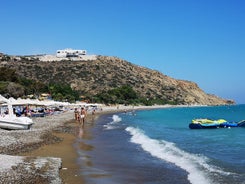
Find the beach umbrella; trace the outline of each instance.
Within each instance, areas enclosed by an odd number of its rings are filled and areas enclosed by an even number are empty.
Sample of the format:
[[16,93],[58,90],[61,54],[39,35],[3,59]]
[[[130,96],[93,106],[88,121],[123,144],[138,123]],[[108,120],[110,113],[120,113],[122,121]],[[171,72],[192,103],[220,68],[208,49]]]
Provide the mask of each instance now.
[[11,96],[8,100],[10,104],[15,105],[19,105],[17,100],[12,97]]
[[12,105],[10,100],[6,98],[1,95],[0,96],[0,104],[7,105],[8,109],[8,113],[11,118],[13,115],[14,115]]
[[7,103],[9,102],[9,100],[1,95],[0,96],[0,104]]

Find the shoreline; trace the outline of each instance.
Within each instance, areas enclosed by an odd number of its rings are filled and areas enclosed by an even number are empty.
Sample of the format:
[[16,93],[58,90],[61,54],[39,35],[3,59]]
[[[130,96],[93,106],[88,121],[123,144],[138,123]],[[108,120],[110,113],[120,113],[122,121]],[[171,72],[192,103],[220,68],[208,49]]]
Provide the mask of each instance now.
[[[21,131],[12,131],[0,130],[0,133],[4,135],[0,139],[0,143],[4,142],[4,138],[9,140],[0,146],[0,163],[2,167],[0,170],[0,183],[5,183],[23,180],[26,183],[86,183],[83,177],[79,175],[79,166],[76,161],[77,155],[73,146],[75,140],[78,135],[78,131],[79,125],[74,119],[73,111],[69,111],[58,115],[41,118],[34,118],[35,123],[31,130]],[[92,117],[96,120],[100,115],[121,112],[137,110],[147,110],[160,108],[179,107],[177,106],[163,105],[165,106],[120,106],[102,107],[102,111],[97,111],[94,117],[90,113],[88,116],[86,121],[93,121]],[[2,164],[6,159],[12,159],[12,162],[7,165]],[[85,123],[84,130],[89,132],[89,128]],[[27,168],[34,164],[34,168],[31,171]],[[43,165],[37,164],[41,158]],[[21,179],[24,175],[25,180]],[[15,168],[21,168],[20,170]]]
[[[52,134],[62,139],[62,141],[52,144],[47,144],[29,152],[24,153],[23,156],[45,157],[56,157],[61,158],[62,163],[61,167],[59,171],[59,176],[61,179],[62,183],[74,183],[74,184],[78,183],[82,184],[85,183],[83,178],[79,174],[79,167],[76,163],[77,156],[78,156],[73,146],[76,136],[71,132],[60,132],[54,131]],[[75,126],[73,122],[68,126],[72,126],[74,129],[76,125]]]

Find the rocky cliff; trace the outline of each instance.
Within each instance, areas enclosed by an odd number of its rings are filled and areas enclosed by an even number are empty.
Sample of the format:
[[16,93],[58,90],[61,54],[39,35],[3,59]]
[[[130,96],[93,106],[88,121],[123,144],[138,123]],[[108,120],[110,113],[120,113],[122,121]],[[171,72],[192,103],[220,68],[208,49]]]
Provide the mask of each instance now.
[[135,91],[142,96],[148,98],[157,98],[175,102],[179,104],[195,104],[210,105],[233,104],[235,101],[222,99],[214,95],[206,94],[203,90],[199,88],[197,84],[193,82],[182,80],[177,80],[163,74],[155,70],[153,70],[139,66],[133,64],[124,60],[114,57],[98,56],[96,60],[86,61],[74,61],[70,60],[60,61],[50,61],[44,62],[34,58],[28,58],[22,57],[18,58],[12,57],[7,58],[2,56],[0,64],[0,67],[8,67],[16,70],[19,75],[29,78],[42,81],[46,83],[53,82],[67,83],[70,84],[72,88],[80,91],[84,94],[89,94],[93,95],[106,90],[125,85],[131,85]]

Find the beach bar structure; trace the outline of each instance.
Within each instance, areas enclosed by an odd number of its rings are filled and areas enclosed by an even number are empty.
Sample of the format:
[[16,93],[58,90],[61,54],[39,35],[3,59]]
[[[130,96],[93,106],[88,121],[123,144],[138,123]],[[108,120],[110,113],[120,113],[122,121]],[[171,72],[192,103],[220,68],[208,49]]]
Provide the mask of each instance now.
[[87,54],[87,51],[85,50],[79,50],[69,49],[66,49],[62,50],[57,50],[56,55],[56,57],[62,58],[73,57],[79,57]]

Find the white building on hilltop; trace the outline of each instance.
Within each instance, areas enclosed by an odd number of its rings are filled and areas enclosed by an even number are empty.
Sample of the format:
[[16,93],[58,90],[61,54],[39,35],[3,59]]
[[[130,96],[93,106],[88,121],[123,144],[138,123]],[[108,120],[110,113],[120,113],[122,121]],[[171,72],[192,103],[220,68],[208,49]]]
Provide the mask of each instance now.
[[69,49],[65,49],[63,50],[57,50],[56,55],[56,57],[61,58],[76,57],[78,57],[83,56],[87,54],[87,51],[85,50],[77,50]]

